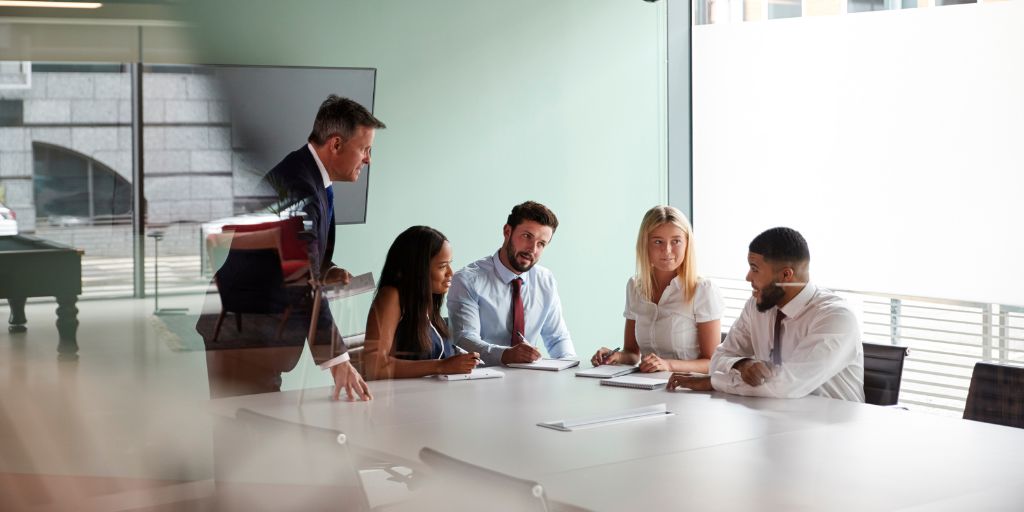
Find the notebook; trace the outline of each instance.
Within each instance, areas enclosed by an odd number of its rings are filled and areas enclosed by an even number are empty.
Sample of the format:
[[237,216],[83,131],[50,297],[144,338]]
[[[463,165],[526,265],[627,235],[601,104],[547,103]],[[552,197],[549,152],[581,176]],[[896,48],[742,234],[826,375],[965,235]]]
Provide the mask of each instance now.
[[508,367],[540,370],[553,371],[558,371],[574,367],[579,365],[579,360],[559,359],[539,359],[531,363],[515,363],[507,364]]
[[603,379],[616,377],[632,373],[638,371],[638,367],[633,365],[608,364],[610,365],[601,365],[590,369],[578,371],[574,374],[578,377],[590,377]]
[[497,378],[501,378],[505,376],[504,372],[488,368],[477,368],[472,370],[470,374],[453,374],[437,375],[438,379],[447,381],[470,380]]
[[651,390],[665,387],[668,381],[668,377],[654,377],[631,375],[622,376],[603,380],[599,384],[606,385]]

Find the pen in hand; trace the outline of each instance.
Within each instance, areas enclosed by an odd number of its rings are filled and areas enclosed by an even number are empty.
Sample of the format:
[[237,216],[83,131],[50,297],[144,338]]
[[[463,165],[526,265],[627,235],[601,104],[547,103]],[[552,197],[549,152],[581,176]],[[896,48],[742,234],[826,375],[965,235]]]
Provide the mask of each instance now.
[[606,353],[602,356],[602,364],[608,364],[608,361],[612,356],[613,355],[621,350],[621,347],[618,347]]
[[483,360],[478,353],[471,353],[461,347],[457,346],[453,346],[459,354],[472,354],[476,362],[476,366],[483,364]]

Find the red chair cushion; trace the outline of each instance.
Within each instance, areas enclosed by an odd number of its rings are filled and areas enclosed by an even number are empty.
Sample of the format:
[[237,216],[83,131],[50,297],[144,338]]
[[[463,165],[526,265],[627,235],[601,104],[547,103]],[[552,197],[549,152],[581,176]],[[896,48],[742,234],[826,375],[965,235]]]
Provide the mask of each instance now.
[[[280,247],[282,260],[301,260],[306,261],[308,257],[306,242],[298,237],[303,228],[302,218],[297,216],[277,221],[247,225],[224,225],[222,231],[234,231],[240,233],[264,230],[277,227],[281,230],[281,235]],[[289,274],[285,268],[285,276]]]

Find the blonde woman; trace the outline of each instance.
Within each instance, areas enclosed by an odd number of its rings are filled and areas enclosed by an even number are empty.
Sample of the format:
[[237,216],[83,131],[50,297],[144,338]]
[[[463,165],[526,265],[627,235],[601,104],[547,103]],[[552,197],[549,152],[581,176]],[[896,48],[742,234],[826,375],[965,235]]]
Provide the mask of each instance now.
[[627,281],[624,342],[621,351],[601,347],[592,358],[592,364],[638,364],[641,372],[671,371],[707,373],[711,357],[720,342],[721,318],[724,306],[719,290],[710,280],[700,278],[696,271],[695,253],[691,225],[682,212],[672,206],[656,206],[646,213],[641,224],[636,245],[637,273]]

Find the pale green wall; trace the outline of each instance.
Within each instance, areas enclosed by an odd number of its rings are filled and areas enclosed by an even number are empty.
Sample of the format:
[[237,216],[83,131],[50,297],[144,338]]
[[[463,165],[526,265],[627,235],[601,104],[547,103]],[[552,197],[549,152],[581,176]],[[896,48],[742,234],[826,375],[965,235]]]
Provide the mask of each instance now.
[[209,63],[367,67],[378,69],[375,114],[389,125],[377,135],[370,180],[367,224],[339,227],[339,249],[334,260],[355,273],[380,270],[388,246],[400,231],[413,224],[428,224],[442,231],[453,241],[457,268],[494,251],[501,243],[501,227],[511,206],[529,198],[545,203],[559,215],[561,225],[542,261],[558,278],[567,321],[581,355],[588,355],[600,344],[621,345],[625,281],[633,273],[635,231],[646,208],[665,201],[664,5],[631,0],[385,0],[290,2],[241,0],[199,3]]

